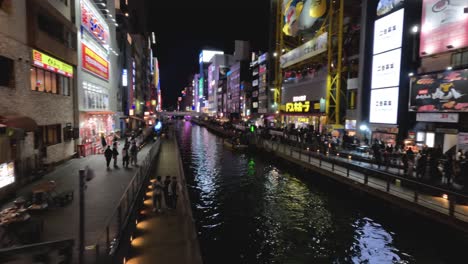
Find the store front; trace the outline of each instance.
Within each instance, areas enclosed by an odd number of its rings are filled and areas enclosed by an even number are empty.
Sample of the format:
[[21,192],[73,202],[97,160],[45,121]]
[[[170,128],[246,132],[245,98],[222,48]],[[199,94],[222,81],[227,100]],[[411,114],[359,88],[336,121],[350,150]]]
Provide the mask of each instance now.
[[327,120],[324,114],[324,100],[318,101],[310,101],[304,100],[307,96],[293,96],[293,102],[288,102],[280,107],[281,113],[283,119],[283,123],[288,126],[291,126],[295,128],[310,128],[315,131],[320,132],[323,130]]
[[107,145],[112,145],[114,138],[115,134],[114,113],[109,111],[101,111],[97,112],[84,112],[80,114],[80,120],[84,120],[80,125],[80,138],[83,140],[79,146],[80,155],[85,156],[104,153],[102,136],[105,140]]

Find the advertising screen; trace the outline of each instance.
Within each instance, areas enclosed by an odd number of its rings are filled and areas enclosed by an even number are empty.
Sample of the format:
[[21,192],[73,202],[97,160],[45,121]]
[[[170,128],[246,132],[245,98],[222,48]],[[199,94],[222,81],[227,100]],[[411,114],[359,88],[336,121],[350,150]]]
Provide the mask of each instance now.
[[457,71],[448,71],[436,74],[420,76],[412,80],[410,98],[410,110],[421,112],[433,111],[456,112],[468,112],[468,70],[461,70]]
[[404,13],[404,9],[395,12],[382,18],[375,21],[374,34],[373,54],[376,54],[401,47],[402,42],[403,28]]
[[0,166],[0,188],[2,188],[15,182],[14,163],[15,162],[10,162],[6,163],[1,163]]
[[371,87],[372,89],[379,88],[397,86],[399,85],[400,73],[401,49],[397,49],[373,56],[372,74],[372,82]]
[[397,124],[398,103],[399,93],[399,87],[391,87],[393,88],[376,89],[371,91],[370,116],[370,123]]
[[426,56],[459,48],[468,47],[468,42],[468,13],[463,10],[468,7],[467,0],[452,0],[448,1],[432,0],[424,0],[423,4],[420,43],[420,56]]
[[376,11],[377,16],[382,16],[395,10],[399,8],[403,5],[404,1],[405,0],[379,0]]

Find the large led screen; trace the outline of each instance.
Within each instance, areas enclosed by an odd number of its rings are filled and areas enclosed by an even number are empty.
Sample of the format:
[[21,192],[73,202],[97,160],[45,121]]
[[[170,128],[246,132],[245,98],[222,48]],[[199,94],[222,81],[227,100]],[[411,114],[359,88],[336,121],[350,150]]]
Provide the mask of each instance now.
[[397,49],[391,51],[380,54],[373,57],[372,74],[372,80],[371,87],[372,89],[379,88],[388,87],[399,86],[400,72],[401,53],[401,49]]
[[468,46],[468,14],[465,10],[468,6],[467,0],[452,0],[448,1],[436,0],[424,0],[423,4],[420,43],[420,55],[425,56],[448,51],[454,49],[462,48]]
[[401,47],[402,42],[403,26],[404,13],[404,9],[401,9],[389,15],[375,21],[374,33],[374,37],[373,54],[376,54]]
[[458,71],[446,71],[441,73],[421,76],[413,79],[412,81],[410,97],[410,111],[426,112],[430,111],[435,112],[468,112],[468,70],[460,70]]
[[399,87],[391,87],[393,88],[376,89],[371,91],[370,114],[370,123],[395,124],[397,123],[398,104],[399,92]]

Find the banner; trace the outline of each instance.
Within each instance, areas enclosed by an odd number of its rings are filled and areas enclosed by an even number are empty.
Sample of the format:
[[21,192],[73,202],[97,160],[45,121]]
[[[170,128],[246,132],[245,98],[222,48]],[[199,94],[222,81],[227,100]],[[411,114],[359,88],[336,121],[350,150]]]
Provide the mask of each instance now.
[[109,29],[104,19],[100,13],[96,9],[93,4],[88,1],[90,0],[80,0],[81,10],[81,27],[87,31],[101,44],[105,45],[109,43]]
[[412,80],[410,99],[410,111],[416,111],[420,112],[431,111],[436,111],[468,112],[468,70],[453,71],[447,71],[442,73],[429,75],[420,76]]
[[310,40],[302,45],[286,53],[280,57],[280,62],[281,68],[285,68],[292,65],[312,57],[324,52],[327,50],[328,33],[326,32],[315,38]]
[[463,48],[468,46],[468,18],[468,14],[464,10],[467,6],[467,0],[452,0],[448,1],[436,0],[424,0],[423,4],[420,43],[420,56],[427,56],[455,49]]
[[109,68],[108,61],[101,57],[96,53],[89,48],[89,47],[82,43],[82,67],[89,72],[97,76],[106,80],[110,79],[109,78]]
[[32,56],[34,65],[47,70],[52,71],[70,78],[73,77],[73,66],[72,66],[61,61],[51,57],[43,53],[33,49],[32,52]]

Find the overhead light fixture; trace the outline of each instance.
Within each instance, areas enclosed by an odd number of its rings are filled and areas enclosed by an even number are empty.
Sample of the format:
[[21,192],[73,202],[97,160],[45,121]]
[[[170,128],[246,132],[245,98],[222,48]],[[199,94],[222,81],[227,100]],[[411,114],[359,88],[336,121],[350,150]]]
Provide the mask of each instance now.
[[446,48],[449,49],[453,49],[454,47],[454,46],[450,44],[451,45],[447,45]]
[[449,71],[453,69],[453,67],[452,66],[448,66],[446,69]]
[[125,15],[127,17],[130,15],[126,12]]
[[408,74],[409,78],[410,77],[414,76],[414,74],[415,73],[411,72],[409,73]]
[[115,23],[115,26],[118,27],[118,25],[119,24]]
[[97,3],[105,7],[106,5],[106,3]]
[[416,25],[415,24],[412,28],[412,31],[413,33],[417,33],[419,31],[419,27]]
[[274,52],[273,55],[275,57],[277,57],[277,52]]

